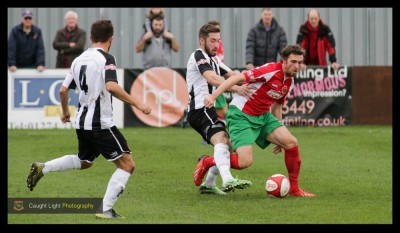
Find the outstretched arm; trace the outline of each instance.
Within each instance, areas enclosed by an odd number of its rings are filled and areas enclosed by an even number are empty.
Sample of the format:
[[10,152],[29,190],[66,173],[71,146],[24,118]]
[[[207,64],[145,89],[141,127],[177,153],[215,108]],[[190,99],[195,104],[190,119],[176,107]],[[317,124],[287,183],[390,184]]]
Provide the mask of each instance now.
[[142,111],[146,115],[150,114],[152,109],[150,107],[143,103],[138,99],[136,97],[129,94],[121,87],[115,82],[111,81],[110,81],[106,83],[106,89],[114,96],[124,102],[133,106]]
[[204,105],[209,108],[210,108],[213,106],[214,106],[215,99],[224,92],[235,85],[236,84],[240,82],[245,81],[245,76],[241,72],[230,77],[226,80],[220,85],[218,87],[210,96],[206,97],[204,101]]

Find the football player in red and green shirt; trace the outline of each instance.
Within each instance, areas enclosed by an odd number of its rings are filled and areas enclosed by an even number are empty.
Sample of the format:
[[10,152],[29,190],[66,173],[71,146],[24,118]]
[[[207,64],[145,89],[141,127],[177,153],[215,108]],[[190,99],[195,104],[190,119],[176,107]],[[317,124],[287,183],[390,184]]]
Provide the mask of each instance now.
[[209,108],[213,106],[216,98],[229,88],[238,83],[245,82],[245,84],[257,89],[249,99],[242,96],[235,96],[230,104],[227,116],[228,131],[232,142],[232,148],[237,154],[231,154],[231,168],[242,169],[252,166],[253,158],[253,152],[252,145],[255,141],[260,148],[264,149],[271,143],[276,145],[272,152],[276,154],[284,150],[285,158],[285,164],[287,168],[289,176],[290,186],[289,194],[293,196],[314,197],[315,195],[305,191],[300,188],[298,183],[301,161],[297,140],[281,122],[282,116],[282,106],[287,95],[293,87],[293,77],[297,74],[304,59],[305,53],[303,49],[298,45],[289,45],[282,51],[282,60],[279,62],[269,63],[242,73],[236,74],[223,82],[212,94],[205,98],[204,105]]

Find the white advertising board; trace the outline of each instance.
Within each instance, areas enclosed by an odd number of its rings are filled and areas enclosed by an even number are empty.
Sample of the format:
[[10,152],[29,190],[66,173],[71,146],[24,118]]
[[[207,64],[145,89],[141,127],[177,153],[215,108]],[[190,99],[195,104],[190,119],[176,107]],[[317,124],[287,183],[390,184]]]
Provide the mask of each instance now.
[[[49,129],[53,128],[64,129],[75,129],[75,115],[78,104],[78,94],[76,90],[70,90],[70,100],[69,104],[71,113],[71,123],[62,123],[60,117],[62,112],[59,94],[60,87],[69,69],[47,69],[43,72],[39,72],[35,69],[19,69],[15,72],[8,71],[8,129]],[[123,102],[114,97],[113,104],[114,123],[119,128],[123,128]],[[124,69],[117,69],[118,84],[123,87],[124,73]]]

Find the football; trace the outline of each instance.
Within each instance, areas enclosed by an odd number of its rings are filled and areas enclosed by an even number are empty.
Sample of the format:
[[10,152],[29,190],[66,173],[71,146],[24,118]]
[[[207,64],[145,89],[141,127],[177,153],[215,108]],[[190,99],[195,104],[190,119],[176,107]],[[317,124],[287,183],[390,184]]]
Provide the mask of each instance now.
[[281,174],[274,174],[268,178],[265,184],[266,193],[270,196],[278,198],[282,198],[286,196],[287,196],[288,193],[290,188],[290,184],[288,178],[285,176]]

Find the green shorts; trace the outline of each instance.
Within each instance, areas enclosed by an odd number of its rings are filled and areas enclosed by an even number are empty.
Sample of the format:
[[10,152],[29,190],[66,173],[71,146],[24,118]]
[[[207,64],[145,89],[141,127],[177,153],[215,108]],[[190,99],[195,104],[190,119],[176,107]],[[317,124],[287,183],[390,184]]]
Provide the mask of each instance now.
[[255,142],[260,148],[265,149],[270,143],[266,139],[269,134],[277,128],[284,125],[283,123],[277,119],[274,115],[269,112],[263,114],[258,116],[252,116],[244,113],[235,106],[231,105],[230,104],[226,118],[228,129],[229,134],[232,142],[232,149],[235,150],[241,146],[251,145]]
[[225,97],[223,93],[216,99],[215,104],[215,108],[222,108],[226,106],[227,104],[226,98]]

